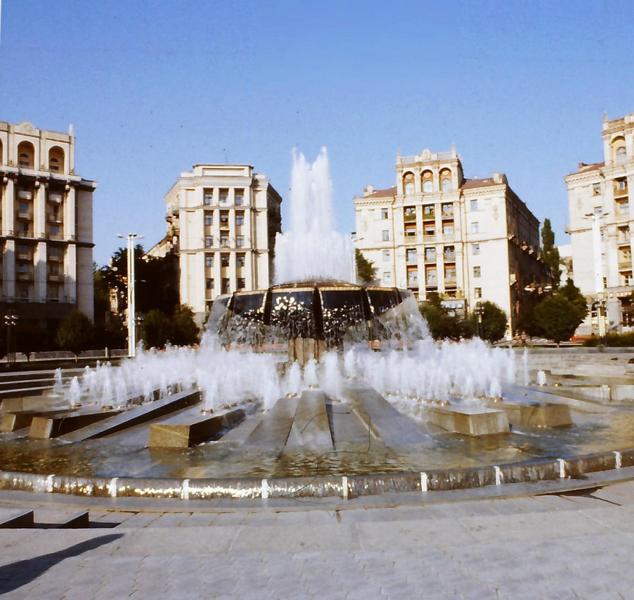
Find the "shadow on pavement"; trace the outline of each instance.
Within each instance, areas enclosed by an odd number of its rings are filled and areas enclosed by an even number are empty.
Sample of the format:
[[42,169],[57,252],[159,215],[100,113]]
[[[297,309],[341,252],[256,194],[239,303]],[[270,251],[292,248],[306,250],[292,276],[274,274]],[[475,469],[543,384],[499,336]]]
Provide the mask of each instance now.
[[38,556],[8,564],[0,567],[0,595],[17,589],[36,579],[53,566],[68,558],[74,557],[123,537],[123,534],[109,534],[84,541],[71,546],[63,550]]

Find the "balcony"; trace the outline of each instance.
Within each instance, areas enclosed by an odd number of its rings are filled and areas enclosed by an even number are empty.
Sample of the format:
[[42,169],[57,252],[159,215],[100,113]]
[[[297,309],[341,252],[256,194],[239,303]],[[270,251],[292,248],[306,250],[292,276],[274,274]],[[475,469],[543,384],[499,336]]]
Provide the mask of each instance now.
[[31,200],[33,196],[33,195],[32,191],[28,190],[19,190],[18,193],[18,198],[21,200]]
[[631,257],[627,258],[619,258],[618,263],[618,268],[620,271],[623,270],[631,270],[632,268],[632,264]]
[[62,194],[60,193],[54,193],[54,192],[48,194],[48,200],[53,203],[60,204],[62,201]]
[[48,276],[48,281],[53,282],[57,282],[61,281],[63,276],[58,273],[49,273]]
[[423,210],[423,221],[434,221],[435,219],[435,210],[427,211]]
[[33,279],[33,270],[31,269],[27,271],[21,271],[16,274],[16,279],[19,281],[32,281]]
[[404,211],[404,221],[407,222],[415,222],[416,220],[416,210],[412,208],[405,208]]
[[457,279],[454,277],[446,277],[444,282],[446,287],[452,288],[456,287],[457,283]]
[[444,261],[447,262],[451,263],[455,262],[456,258],[456,257],[455,253],[451,253],[448,252],[444,253]]
[[50,262],[60,262],[62,259],[63,258],[59,255],[53,254],[48,253],[47,260]]

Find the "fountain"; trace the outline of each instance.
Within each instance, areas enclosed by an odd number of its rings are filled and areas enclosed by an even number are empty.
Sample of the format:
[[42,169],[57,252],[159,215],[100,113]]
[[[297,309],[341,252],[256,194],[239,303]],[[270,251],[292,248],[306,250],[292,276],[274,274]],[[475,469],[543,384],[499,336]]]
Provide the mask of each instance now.
[[[200,347],[144,351],[116,367],[104,362],[64,381],[61,372],[55,376],[55,391],[66,399],[66,412],[40,423],[41,437],[54,437],[47,445],[24,443],[29,428],[8,432],[0,441],[0,466],[14,475],[0,476],[0,485],[36,485],[43,468],[47,474],[47,489],[97,494],[178,495],[185,498],[225,495],[269,498],[271,494],[352,495],[398,489],[426,490],[560,476],[563,462],[546,462],[543,467],[525,467],[522,460],[604,450],[605,436],[594,434],[586,416],[577,417],[585,424],[580,436],[569,414],[574,401],[529,386],[528,354],[489,346],[480,340],[434,343],[409,290],[358,284],[353,277],[353,248],[350,238],[334,231],[332,193],[327,154],[324,148],[312,164],[299,152],[293,152],[290,230],[277,236],[274,284],[265,290],[236,292],[215,302]],[[598,431],[613,426],[610,414],[589,411]],[[634,463],[634,454],[619,453],[619,465]],[[622,426],[612,428],[613,440],[625,439]],[[567,461],[563,472],[583,468]]]

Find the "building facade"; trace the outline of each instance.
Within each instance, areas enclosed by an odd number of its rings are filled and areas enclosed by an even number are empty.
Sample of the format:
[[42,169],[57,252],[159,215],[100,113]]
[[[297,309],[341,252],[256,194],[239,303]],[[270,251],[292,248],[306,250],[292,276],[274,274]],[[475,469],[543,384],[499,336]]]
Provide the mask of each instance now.
[[29,320],[38,321],[52,332],[72,308],[77,308],[93,319],[93,249],[92,204],[96,182],[84,179],[75,173],[75,138],[72,132],[68,134],[38,129],[28,123],[14,125],[0,121],[0,175],[2,265],[0,270],[2,295],[0,311],[16,315],[20,321]]
[[633,244],[631,233],[634,222],[634,212],[629,201],[629,189],[634,186],[634,112],[621,118],[610,120],[604,118],[602,127],[603,161],[595,163],[579,163],[577,171],[565,177],[568,192],[569,214],[569,227],[575,283],[587,298],[591,307],[590,314],[577,332],[582,335],[596,334],[603,335],[606,331],[628,329],[634,326],[634,304],[632,300],[634,288],[632,256]]
[[363,195],[354,199],[356,218],[356,246],[374,265],[380,285],[410,288],[422,302],[430,292],[438,293],[447,307],[461,313],[469,312],[481,301],[493,301],[507,313],[510,329],[514,326],[520,314],[524,296],[546,279],[544,266],[539,256],[539,222],[509,186],[506,176],[497,172],[485,179],[465,179],[459,155],[454,150],[437,153],[426,150],[415,156],[398,156],[396,163],[396,184],[393,188],[378,190],[368,186]]
[[166,195],[168,231],[165,239],[158,243],[148,254],[159,256],[173,250],[179,254],[180,282],[180,302],[191,307],[200,321],[209,310],[213,301],[219,296],[242,290],[250,290],[268,287],[273,279],[273,265],[276,234],[281,231],[281,197],[265,176],[255,172],[253,167],[248,165],[228,165],[198,164],[190,171],[182,174]]

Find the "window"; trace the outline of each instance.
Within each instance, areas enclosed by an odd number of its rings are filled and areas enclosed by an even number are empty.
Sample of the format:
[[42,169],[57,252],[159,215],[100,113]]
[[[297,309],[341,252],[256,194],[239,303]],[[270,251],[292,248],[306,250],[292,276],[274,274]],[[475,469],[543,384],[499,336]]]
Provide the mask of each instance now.
[[204,243],[205,241],[205,246],[206,248],[210,248],[213,247],[213,236],[205,236]]
[[616,149],[616,160],[619,161],[624,161],[626,158],[626,150],[625,146],[622,146]]
[[29,253],[29,246],[25,244],[19,244],[18,247],[18,254],[21,255],[28,255]]
[[406,262],[409,264],[416,264],[417,262],[416,250],[414,249],[407,249],[406,252]]
[[209,290],[213,290],[213,286],[214,280],[211,278],[207,278],[206,281],[206,289]]
[[49,258],[59,258],[60,256],[60,248],[59,248],[55,246],[52,246],[48,248],[48,254]]
[[383,230],[382,233],[382,241],[389,241],[390,237],[389,236],[389,230]]
[[243,254],[237,254],[236,257],[236,261],[237,267],[244,267],[245,265],[245,255]]
[[444,192],[451,191],[453,188],[452,179],[452,175],[451,170],[447,169],[443,169],[440,173],[441,189]]
[[442,180],[442,190],[443,192],[447,192],[452,190],[452,184],[451,180],[446,178]]
[[478,278],[481,277],[481,267],[479,266],[474,266],[473,269],[473,274],[474,278]]
[[595,196],[600,195],[601,191],[601,184],[599,183],[594,183],[592,186],[592,195]]
[[230,282],[229,278],[223,278],[222,281],[222,294],[228,294],[230,290]]
[[228,267],[229,265],[229,254],[222,254],[221,257],[221,266],[224,267]]
[[455,247],[453,246],[445,246],[443,250],[444,260],[447,262],[455,262]]
[[30,264],[25,262],[19,262],[17,265],[17,269],[18,273],[27,273],[29,272]]
[[227,189],[220,189],[219,194],[219,202],[222,204],[226,204],[228,201],[229,190]]
[[20,202],[19,207],[19,213],[22,214],[28,215],[29,209],[29,204],[28,204],[24,202]]
[[243,247],[244,243],[244,237],[242,236],[237,236],[236,239],[236,247],[240,248]]
[[220,245],[223,247],[228,247],[229,245],[229,237],[225,235],[224,235],[220,237]]
[[433,247],[426,247],[424,251],[425,258],[425,262],[436,262],[436,249]]
[[29,234],[29,227],[28,223],[24,222],[22,223],[20,223],[20,227],[19,229],[21,234],[25,236],[28,236]]
[[384,261],[389,261],[390,259],[390,251],[388,250],[383,250],[382,255],[383,262]]
[[204,220],[205,227],[206,226],[212,226],[213,224],[213,214],[211,213],[205,213]]
[[452,217],[453,217],[454,214],[453,205],[452,203],[443,203],[441,206],[441,210],[442,216],[443,218]]
[[433,181],[431,180],[425,180],[423,183],[423,192],[425,193],[429,193],[433,192]]
[[213,202],[213,189],[206,189],[204,190],[203,201],[204,205],[211,205]]
[[432,204],[428,204],[430,205],[424,205],[423,208],[423,219],[433,219],[435,215],[434,205]]
[[482,297],[482,288],[480,287],[475,287],[474,290],[474,297],[477,299],[481,299]]
[[478,211],[478,201],[477,199],[474,199],[470,200],[470,209],[473,213],[474,212]]
[[235,216],[235,220],[236,226],[242,226],[244,223],[244,214],[240,212],[237,212]]
[[55,276],[59,275],[59,263],[50,263],[48,266],[48,271],[49,275],[51,275]]
[[474,221],[474,222],[471,223],[471,233],[475,234],[479,233],[479,222]]
[[411,287],[418,287],[418,271],[416,270],[410,270],[412,271],[408,271],[408,286]]
[[35,155],[34,146],[29,142],[23,141],[18,146],[18,166],[25,168],[34,168],[35,158],[34,160]]
[[56,146],[51,148],[49,152],[49,167],[50,171],[55,172],[62,172],[64,169],[64,152],[61,147]]
[[206,255],[205,258],[205,264],[206,268],[213,268],[214,264],[214,256],[212,255]]
[[480,245],[479,243],[476,243],[472,244],[472,254],[475,255],[479,255],[480,253]]
[[55,224],[56,225],[50,225],[49,230],[50,235],[55,237],[60,235],[60,228],[59,226]]
[[403,186],[405,195],[413,195],[415,191],[414,178],[414,174],[410,172],[404,174],[403,179]]
[[240,206],[244,204],[244,190],[242,189],[235,189],[234,193],[235,203],[235,204]]
[[442,227],[443,235],[451,238],[454,234],[454,228],[453,224],[447,224],[443,223],[443,229]]
[[244,278],[238,278],[237,281],[237,288],[240,289],[245,289],[246,285],[245,280]]
[[383,220],[388,219],[388,209],[384,209],[386,208],[382,209],[381,210],[381,217]]
[[386,270],[383,274],[383,281],[386,282],[391,282],[391,272],[387,271]]
[[221,226],[225,226],[228,225],[229,219],[228,214],[226,211],[222,211],[220,214],[220,220]]

